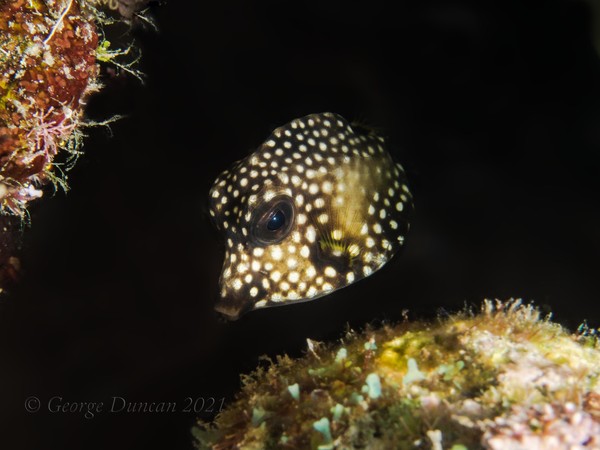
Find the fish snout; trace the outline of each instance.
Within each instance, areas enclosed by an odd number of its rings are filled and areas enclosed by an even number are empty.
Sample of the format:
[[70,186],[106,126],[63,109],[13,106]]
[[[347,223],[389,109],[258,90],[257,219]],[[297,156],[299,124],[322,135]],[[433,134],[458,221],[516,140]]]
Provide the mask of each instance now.
[[215,307],[216,310],[231,320],[235,320],[256,307],[258,302],[266,296],[267,292],[261,282],[262,277],[256,276],[259,274],[246,272],[242,274],[229,275],[233,272],[231,268],[225,268],[220,281],[220,294]]
[[243,315],[252,309],[252,305],[246,299],[241,296],[228,296],[224,297],[220,297],[215,306],[214,309],[227,320],[234,321],[238,319]]

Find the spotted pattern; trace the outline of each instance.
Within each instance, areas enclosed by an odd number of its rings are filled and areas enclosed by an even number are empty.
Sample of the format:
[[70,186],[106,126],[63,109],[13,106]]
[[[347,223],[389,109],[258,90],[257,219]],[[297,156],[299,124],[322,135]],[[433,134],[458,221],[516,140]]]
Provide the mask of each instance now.
[[[233,319],[250,310],[318,298],[370,275],[383,266],[402,245],[409,226],[407,216],[413,207],[403,168],[394,163],[382,138],[370,131],[351,126],[341,116],[331,113],[321,113],[296,119],[275,130],[257,150],[219,175],[210,191],[210,213],[217,228],[225,237],[226,251],[220,282],[220,298],[215,309]],[[273,231],[275,221],[268,222],[278,210],[285,224]]]

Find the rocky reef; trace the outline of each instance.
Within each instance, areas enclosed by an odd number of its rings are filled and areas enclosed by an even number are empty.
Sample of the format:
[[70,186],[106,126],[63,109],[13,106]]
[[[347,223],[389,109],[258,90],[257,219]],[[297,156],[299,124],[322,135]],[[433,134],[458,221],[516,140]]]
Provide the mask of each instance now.
[[[132,48],[109,50],[109,42],[101,37],[103,25],[131,19],[136,7],[142,6],[145,2],[117,2],[112,9],[123,10],[128,15],[120,19],[111,18],[106,14],[113,2],[90,0],[0,0],[0,290],[16,278],[19,264],[17,255],[23,223],[28,223],[28,207],[32,201],[43,196],[46,184],[67,189],[66,171],[71,167],[81,149],[84,128],[94,124],[84,119],[85,104],[90,94],[100,89],[98,62],[110,62],[118,68],[139,75],[131,66],[131,61],[125,64],[116,61],[117,57],[127,54]],[[16,225],[14,217],[20,218],[21,226]]]
[[503,302],[485,300],[479,313],[468,311],[442,318],[433,323],[405,321],[401,324],[370,328],[361,333],[350,332],[336,345],[328,345],[309,340],[306,355],[297,359],[281,356],[242,378],[243,387],[233,402],[211,423],[201,422],[192,430],[197,448],[228,449],[300,448],[325,449],[471,449],[600,449],[600,345],[595,332],[583,326],[574,335],[541,314],[535,307],[516,301]]
[[48,1],[44,2],[30,2],[22,0],[3,2],[0,8],[0,29],[2,38],[0,60],[3,69],[0,78],[0,195],[2,211],[22,216],[29,201],[42,196],[42,191],[38,188],[49,180],[59,180],[60,176],[53,162],[60,149],[76,152],[78,134],[76,133],[87,95],[97,87],[95,80],[98,73],[96,62],[96,49],[98,45],[98,37],[94,20],[82,12],[77,2]]

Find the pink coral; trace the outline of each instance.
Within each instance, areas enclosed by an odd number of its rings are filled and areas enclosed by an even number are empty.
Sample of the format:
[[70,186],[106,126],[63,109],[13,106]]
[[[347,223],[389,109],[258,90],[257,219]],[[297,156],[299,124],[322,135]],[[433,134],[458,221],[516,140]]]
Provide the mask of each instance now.
[[483,435],[482,442],[485,448],[496,450],[561,450],[565,449],[576,450],[600,450],[600,423],[596,422],[590,414],[573,403],[569,402],[565,404],[538,404],[526,407],[515,405],[509,414],[496,418]]

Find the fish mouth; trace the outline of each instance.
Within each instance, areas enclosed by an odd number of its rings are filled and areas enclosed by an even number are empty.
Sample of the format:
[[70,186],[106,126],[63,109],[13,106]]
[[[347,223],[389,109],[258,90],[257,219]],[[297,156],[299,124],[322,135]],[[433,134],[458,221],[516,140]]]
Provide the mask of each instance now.
[[228,321],[235,321],[251,310],[252,305],[245,302],[241,298],[229,297],[223,297],[218,300],[214,307],[215,311]]

